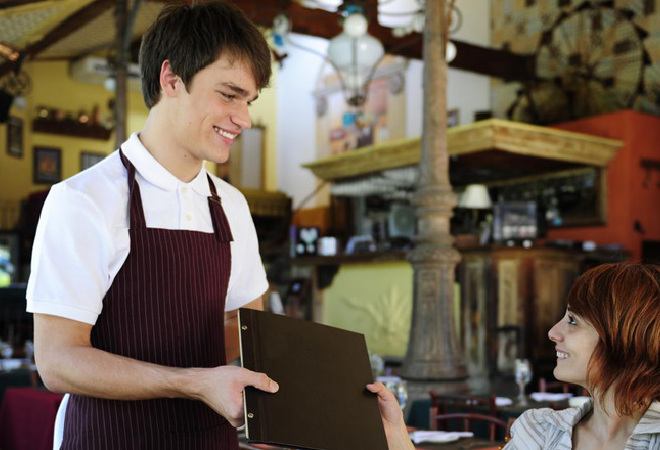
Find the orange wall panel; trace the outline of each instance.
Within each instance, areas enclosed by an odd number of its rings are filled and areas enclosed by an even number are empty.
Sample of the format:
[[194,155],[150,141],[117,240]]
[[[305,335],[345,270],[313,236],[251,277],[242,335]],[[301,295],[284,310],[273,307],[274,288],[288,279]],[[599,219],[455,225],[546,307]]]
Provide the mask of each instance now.
[[[642,159],[660,160],[660,118],[643,114],[632,110],[624,110],[613,113],[556,125],[556,128],[623,140],[624,144],[617,152],[607,168],[607,223],[603,226],[562,228],[550,230],[547,239],[593,240],[600,244],[619,243],[630,251],[633,259],[639,259],[641,255],[641,243],[642,239],[660,240],[660,173],[656,172],[648,174],[640,165]],[[644,230],[644,234],[634,230],[634,225],[638,220]]]

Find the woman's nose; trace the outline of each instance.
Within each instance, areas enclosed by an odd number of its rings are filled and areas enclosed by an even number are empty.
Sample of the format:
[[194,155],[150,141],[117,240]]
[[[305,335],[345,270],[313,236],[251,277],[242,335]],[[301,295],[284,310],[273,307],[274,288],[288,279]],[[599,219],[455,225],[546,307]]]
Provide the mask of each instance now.
[[559,323],[556,323],[548,332],[548,336],[551,341],[556,342],[560,342],[562,339],[561,333],[559,331]]

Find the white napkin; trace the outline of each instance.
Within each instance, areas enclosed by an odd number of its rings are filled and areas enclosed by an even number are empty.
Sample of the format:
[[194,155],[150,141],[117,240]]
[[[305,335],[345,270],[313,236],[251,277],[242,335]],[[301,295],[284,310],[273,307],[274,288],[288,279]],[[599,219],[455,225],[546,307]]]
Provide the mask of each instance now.
[[469,432],[457,432],[435,431],[415,431],[409,434],[411,439],[416,445],[422,442],[435,443],[443,443],[455,441],[462,437],[469,438],[473,437],[475,433]]
[[496,397],[495,402],[496,406],[508,406],[513,404],[513,403],[512,399],[505,397]]
[[539,392],[535,392],[531,394],[531,398],[535,401],[539,402],[542,401],[559,401],[569,399],[574,395],[571,393],[555,393]]

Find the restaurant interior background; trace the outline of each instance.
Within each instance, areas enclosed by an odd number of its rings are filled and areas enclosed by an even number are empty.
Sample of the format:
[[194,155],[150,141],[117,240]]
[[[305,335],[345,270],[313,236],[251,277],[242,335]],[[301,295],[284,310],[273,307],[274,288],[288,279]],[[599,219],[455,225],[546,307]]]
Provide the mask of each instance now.
[[[451,39],[457,55],[449,64],[447,85],[448,143],[451,182],[459,199],[450,227],[462,260],[456,265],[453,313],[470,382],[475,386],[497,377],[512,377],[515,358],[530,358],[536,377],[549,377],[555,356],[546,331],[563,313],[565,293],[577,275],[597,263],[627,260],[660,261],[660,0],[457,0],[453,5]],[[339,33],[337,1],[265,2],[235,0],[263,29],[273,47],[273,79],[250,109],[254,126],[236,144],[228,165],[206,167],[239,187],[246,194],[260,236],[262,256],[270,278],[269,307],[292,315],[364,333],[370,351],[384,358],[387,373],[396,374],[408,347],[414,296],[412,266],[405,256],[415,243],[416,221],[411,199],[417,180],[424,97],[417,0],[381,0],[378,33],[388,53],[375,70],[364,106],[347,106],[337,74],[325,58],[331,36]],[[114,1],[67,0],[53,1],[10,0],[0,3],[0,283],[0,338],[16,357],[24,357],[32,320],[24,310],[24,285],[29,274],[31,245],[39,212],[50,186],[94,164],[116,148],[113,104],[115,84],[107,57],[113,57]],[[128,70],[127,132],[139,131],[148,115],[140,93],[136,59],[139,37],[164,5],[162,1],[143,1],[135,20]],[[271,27],[277,13],[288,14],[289,28]],[[328,21],[329,26],[300,22],[307,13]],[[373,12],[377,1],[366,1],[366,10]],[[324,38],[305,34],[322,30]]]

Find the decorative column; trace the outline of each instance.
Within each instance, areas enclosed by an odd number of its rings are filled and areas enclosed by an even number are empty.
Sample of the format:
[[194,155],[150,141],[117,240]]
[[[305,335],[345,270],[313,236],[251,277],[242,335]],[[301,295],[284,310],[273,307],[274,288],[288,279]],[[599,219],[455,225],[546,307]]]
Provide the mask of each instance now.
[[413,198],[418,222],[418,233],[415,239],[415,247],[408,256],[414,270],[413,315],[407,352],[402,370],[403,377],[409,380],[410,392],[413,398],[432,388],[439,390],[466,390],[467,372],[454,318],[454,270],[461,257],[454,248],[449,226],[456,199],[449,181],[448,158],[446,135],[447,122],[446,105],[447,64],[445,60],[445,46],[447,35],[445,0],[426,0],[426,17],[423,47],[424,68],[423,81],[423,130],[421,154],[419,166],[420,176],[417,190]]
[[127,136],[127,84],[128,80],[127,67],[129,60],[129,54],[134,26],[139,11],[143,0],[133,0],[132,10],[128,10],[128,0],[116,0],[115,13],[116,34],[115,43],[115,50],[116,56],[114,64],[115,74],[115,126],[116,148],[126,140]]
[[126,49],[125,38],[128,26],[127,0],[116,0],[115,13],[116,28],[115,49],[116,56],[115,61],[115,125],[116,149],[126,140],[127,94],[127,62],[128,58]]

